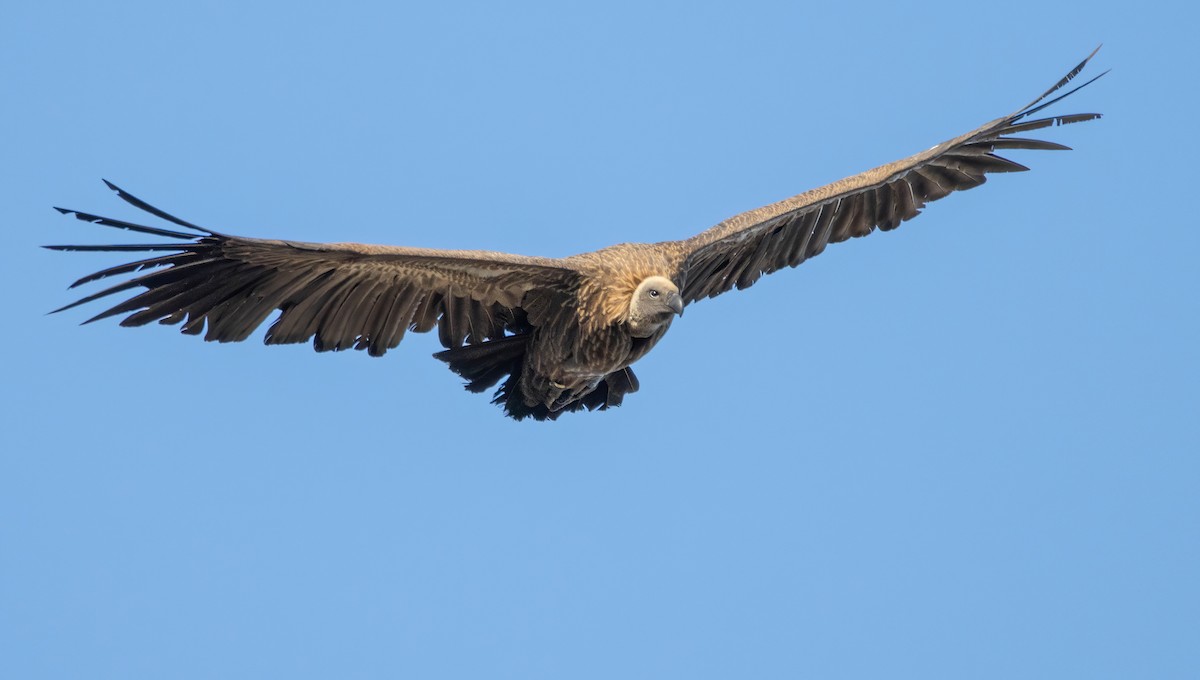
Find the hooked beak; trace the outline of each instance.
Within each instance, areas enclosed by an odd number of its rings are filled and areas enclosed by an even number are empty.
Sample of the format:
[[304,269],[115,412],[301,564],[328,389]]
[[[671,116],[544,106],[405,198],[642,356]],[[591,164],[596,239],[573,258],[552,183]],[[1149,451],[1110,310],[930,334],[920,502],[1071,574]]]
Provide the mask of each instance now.
[[668,295],[666,303],[669,309],[677,315],[682,316],[684,308],[684,302],[681,296],[676,292],[672,292]]

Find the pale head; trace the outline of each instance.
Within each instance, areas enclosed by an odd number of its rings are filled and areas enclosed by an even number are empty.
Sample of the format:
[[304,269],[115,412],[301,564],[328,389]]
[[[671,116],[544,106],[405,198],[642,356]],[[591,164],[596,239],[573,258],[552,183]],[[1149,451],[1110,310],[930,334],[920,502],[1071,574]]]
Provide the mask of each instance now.
[[636,288],[629,305],[629,326],[634,336],[643,337],[650,335],[669,322],[674,315],[682,315],[684,303],[677,286],[668,278],[661,276],[652,276],[643,280]]

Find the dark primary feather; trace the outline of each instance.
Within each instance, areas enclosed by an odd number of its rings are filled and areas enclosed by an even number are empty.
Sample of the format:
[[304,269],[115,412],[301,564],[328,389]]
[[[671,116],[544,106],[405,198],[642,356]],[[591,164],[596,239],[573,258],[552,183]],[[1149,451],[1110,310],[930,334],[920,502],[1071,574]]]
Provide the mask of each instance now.
[[177,217],[159,209],[126,192],[108,180],[102,180],[109,189],[117,193],[118,197],[136,207],[160,218],[176,224],[182,226],[193,229],[205,235],[219,235],[218,233],[198,226]]
[[65,215],[74,214],[78,219],[100,225],[171,238],[190,239],[195,235],[186,233],[141,225],[99,216],[57,207],[54,209]]
[[795,266],[822,252],[828,244],[866,235],[877,229],[890,230],[919,214],[927,203],[984,183],[989,173],[1026,171],[1028,167],[993,153],[1000,149],[1063,150],[1070,148],[1053,142],[1013,136],[1027,131],[1096,119],[1100,114],[1090,113],[1055,116],[1033,120],[1024,119],[1095,81],[1103,73],[1054,99],[1038,104],[1072,80],[1094,55],[1095,51],[1038,98],[1016,112],[916,155],[734,217],[690,239],[675,243],[683,251],[680,276],[686,303],[753,285],[762,275]]

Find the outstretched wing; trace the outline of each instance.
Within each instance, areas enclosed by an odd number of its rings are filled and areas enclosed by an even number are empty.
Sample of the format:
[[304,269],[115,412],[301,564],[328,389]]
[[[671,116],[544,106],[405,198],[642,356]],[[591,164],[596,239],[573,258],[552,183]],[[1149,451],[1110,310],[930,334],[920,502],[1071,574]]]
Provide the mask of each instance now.
[[1014,113],[913,156],[865,172],[734,217],[676,245],[682,250],[679,278],[685,303],[715,296],[734,288],[743,289],[755,283],[762,275],[795,266],[823,251],[826,245],[869,234],[875,229],[890,230],[919,214],[924,205],[954,192],[984,184],[986,173],[1024,171],[1029,168],[992,153],[1004,149],[1065,150],[1069,148],[1056,143],[1014,136],[1036,129],[1100,118],[1098,113],[1074,114],[1027,120],[1032,115],[1101,77],[1104,73],[1049,101],[1043,101],[1075,78],[1094,55],[1095,51],[1037,99]]
[[75,282],[72,287],[117,275],[149,271],[54,311],[59,311],[132,289],[145,288],[87,321],[128,313],[121,326],[139,326],[155,321],[165,324],[183,324],[182,332],[222,342],[243,341],[277,309],[280,313],[265,335],[266,344],[313,342],[318,351],[356,348],[378,357],[399,344],[406,331],[425,332],[437,327],[442,345],[451,348],[504,336],[506,330],[519,332],[527,320],[518,308],[527,292],[538,289],[570,294],[576,286],[577,273],[558,260],[482,251],[450,251],[344,243],[324,244],[234,237],[205,229],[165,213],[105,181],[126,202],[196,233],[145,226],[61,208],[61,212],[95,224],[175,239],[158,244],[45,246],[54,250],[157,253],[149,257],[96,272]]

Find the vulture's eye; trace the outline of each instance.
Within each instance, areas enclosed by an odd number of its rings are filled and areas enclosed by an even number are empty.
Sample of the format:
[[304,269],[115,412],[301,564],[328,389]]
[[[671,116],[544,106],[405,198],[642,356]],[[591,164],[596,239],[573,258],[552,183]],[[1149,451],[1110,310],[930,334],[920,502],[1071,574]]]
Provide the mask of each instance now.
[[652,289],[649,292],[650,297],[655,298],[659,296],[659,291]]

